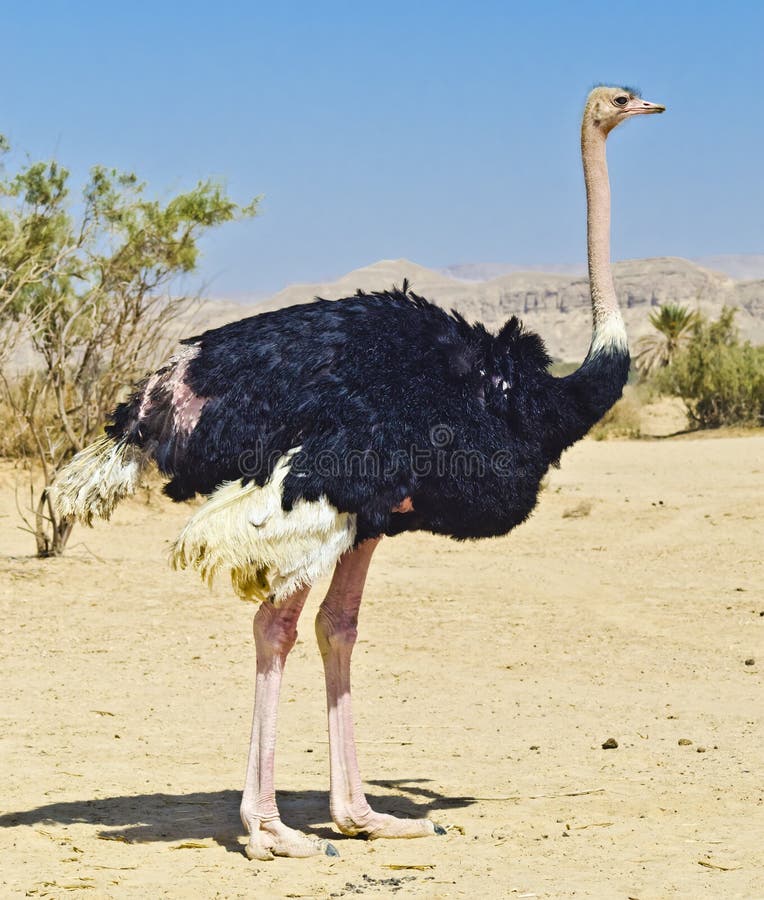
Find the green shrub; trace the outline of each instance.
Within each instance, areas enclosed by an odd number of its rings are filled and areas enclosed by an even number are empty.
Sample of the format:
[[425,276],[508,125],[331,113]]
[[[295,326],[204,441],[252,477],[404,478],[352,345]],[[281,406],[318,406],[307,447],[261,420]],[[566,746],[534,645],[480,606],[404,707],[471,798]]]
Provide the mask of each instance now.
[[[211,227],[256,214],[257,199],[242,207],[231,200],[222,185],[212,180],[199,182],[195,188],[163,200],[152,200],[134,174],[94,166],[78,200],[70,198],[69,172],[54,161],[22,163],[13,174],[0,166],[0,453],[34,456],[45,483],[37,496],[34,522],[28,527],[35,534],[39,556],[61,555],[72,525],[56,516],[47,490],[64,462],[94,439],[122,391],[168,351],[168,337],[195,302],[176,290],[180,278],[196,268],[200,239]],[[0,135],[0,159],[9,147]],[[24,367],[19,377],[15,374],[22,358]]]
[[710,428],[732,425],[760,425],[764,423],[764,347],[756,347],[747,342],[741,343],[734,321],[735,309],[725,307],[717,321],[710,321],[704,317],[697,317],[690,341],[656,377],[656,386],[665,392],[682,398],[687,405],[689,418],[696,428]]

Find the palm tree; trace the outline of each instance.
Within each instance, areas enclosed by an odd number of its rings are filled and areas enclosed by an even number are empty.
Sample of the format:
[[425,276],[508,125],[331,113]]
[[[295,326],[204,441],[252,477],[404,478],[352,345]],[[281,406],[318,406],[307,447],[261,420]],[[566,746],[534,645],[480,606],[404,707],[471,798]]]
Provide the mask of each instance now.
[[693,328],[697,320],[697,313],[677,304],[664,304],[650,314],[650,321],[655,331],[640,338],[636,343],[635,365],[641,377],[646,378],[657,370],[668,365],[679,350],[683,348],[690,340]]

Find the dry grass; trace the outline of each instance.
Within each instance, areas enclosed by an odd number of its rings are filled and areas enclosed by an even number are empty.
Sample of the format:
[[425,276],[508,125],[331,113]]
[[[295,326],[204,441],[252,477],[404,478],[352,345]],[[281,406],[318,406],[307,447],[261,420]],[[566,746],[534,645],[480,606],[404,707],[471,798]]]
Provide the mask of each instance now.
[[590,432],[590,436],[596,440],[605,440],[613,438],[637,438],[642,435],[641,414],[645,401],[640,390],[633,386],[627,385],[621,398],[605,415]]

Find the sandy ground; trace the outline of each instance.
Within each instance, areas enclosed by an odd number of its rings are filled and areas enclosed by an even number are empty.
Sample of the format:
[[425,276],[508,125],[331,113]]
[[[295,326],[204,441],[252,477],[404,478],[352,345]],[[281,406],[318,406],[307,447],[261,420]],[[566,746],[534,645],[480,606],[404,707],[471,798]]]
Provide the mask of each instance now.
[[[250,723],[254,658],[250,627],[252,608],[234,598],[223,581],[210,593],[190,574],[167,571],[166,546],[189,512],[149,494],[121,506],[111,524],[76,532],[66,558],[45,562],[29,557],[30,537],[16,530],[12,468],[1,469],[2,737],[1,896],[96,897],[422,897],[763,898],[764,894],[764,576],[764,435],[750,437],[582,443],[564,457],[531,521],[508,538],[465,545],[421,535],[383,542],[372,569],[354,664],[357,728],[368,793],[383,811],[427,815],[450,828],[446,836],[408,842],[371,842],[335,837],[341,857],[251,863],[245,858],[238,809]],[[277,768],[282,810],[286,822],[330,838],[325,720],[321,666],[310,623],[321,594],[314,591],[285,680]],[[600,747],[613,736],[618,749]]]

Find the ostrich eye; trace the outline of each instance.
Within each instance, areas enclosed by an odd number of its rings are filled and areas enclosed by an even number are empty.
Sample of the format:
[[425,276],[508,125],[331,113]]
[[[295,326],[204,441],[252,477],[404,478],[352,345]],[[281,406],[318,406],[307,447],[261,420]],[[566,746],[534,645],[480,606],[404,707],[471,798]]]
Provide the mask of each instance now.
[[628,101],[628,97],[624,96],[619,96],[615,98],[614,102],[620,106],[625,106]]

